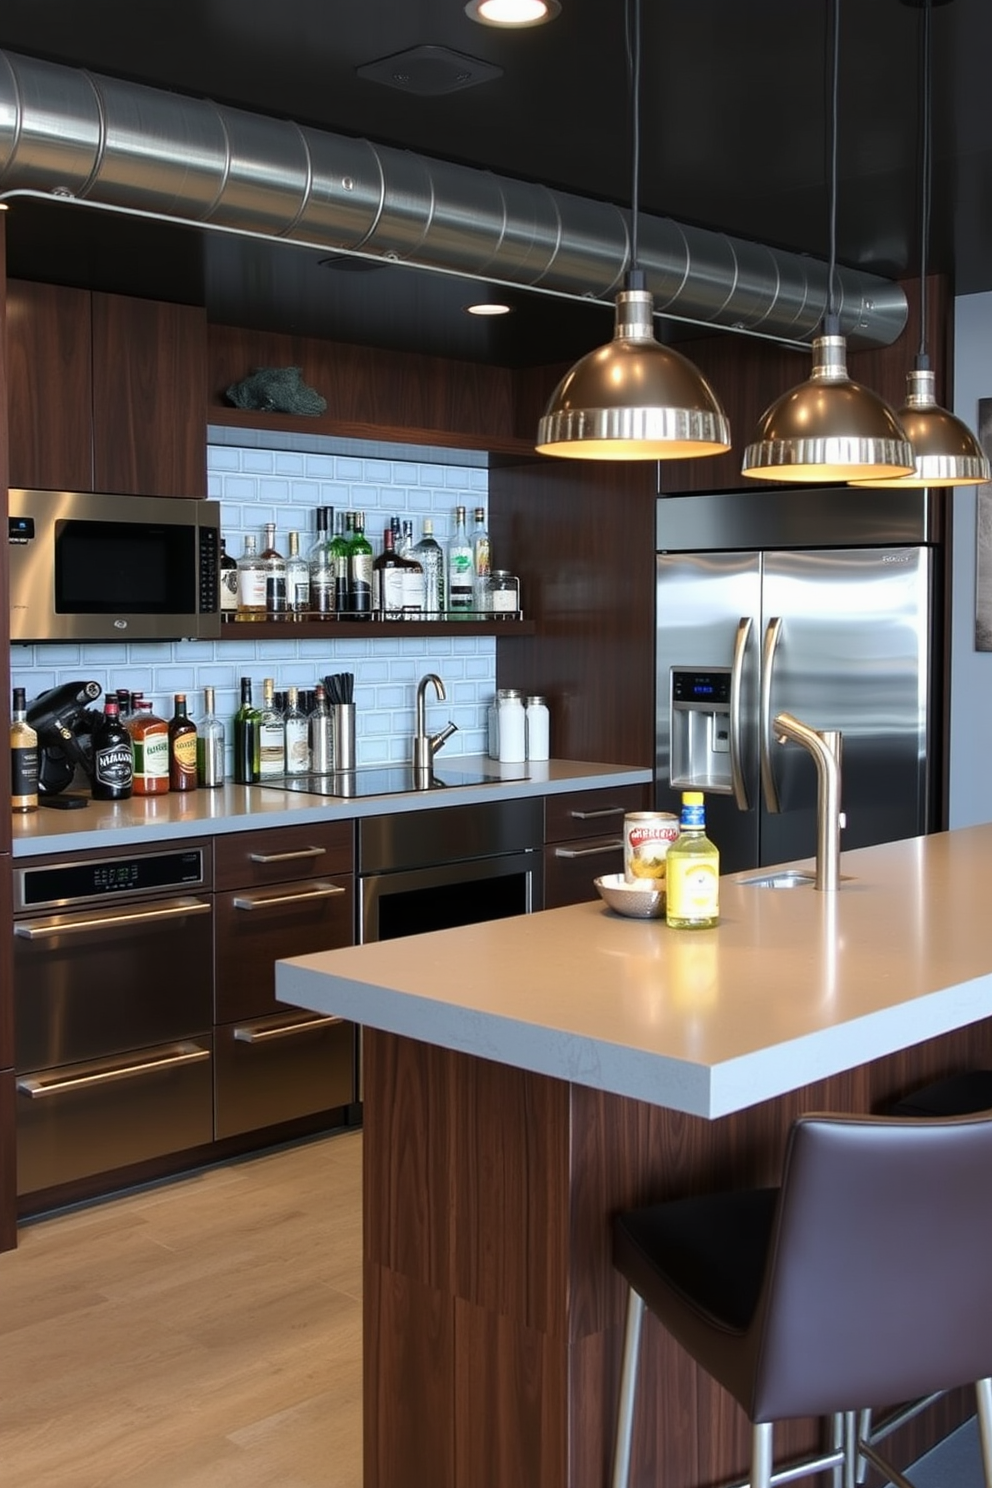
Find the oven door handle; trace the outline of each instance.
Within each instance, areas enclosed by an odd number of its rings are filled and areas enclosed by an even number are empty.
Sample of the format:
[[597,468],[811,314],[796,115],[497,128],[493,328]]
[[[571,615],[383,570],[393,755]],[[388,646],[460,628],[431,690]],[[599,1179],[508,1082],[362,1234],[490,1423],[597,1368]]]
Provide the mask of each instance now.
[[303,859],[312,859],[326,855],[327,848],[317,846],[304,849],[267,854],[258,852],[254,852],[249,855],[249,860],[254,863],[263,864],[271,864]]
[[171,1052],[139,1062],[78,1075],[39,1078],[31,1076],[19,1077],[16,1082],[16,1090],[32,1099],[41,1098],[136,1077],[166,1069],[170,1069],[210,1060],[211,1051],[195,1045],[180,1045]]
[[14,928],[14,935],[30,941],[44,939],[66,934],[79,934],[119,927],[140,927],[147,924],[194,915],[212,913],[211,903],[196,899],[181,899],[143,908],[135,907],[121,913],[110,915],[98,914],[86,919],[67,920],[57,916],[50,919],[16,922]]
[[290,1023],[285,1023],[269,1026],[263,1024],[253,1025],[239,1025],[234,1028],[233,1037],[237,1041],[252,1045],[298,1034],[311,1030],[343,1023],[344,1019],[335,1015],[317,1015]]
[[279,906],[340,895],[346,892],[344,887],[332,884],[314,887],[298,893],[256,897],[252,896],[235,896],[232,902],[235,908],[246,911],[260,910],[273,906]]
[[565,859],[576,859],[594,856],[609,852],[613,852],[623,847],[622,838],[598,843],[593,846],[577,849],[563,848],[559,847],[554,850],[554,857]]

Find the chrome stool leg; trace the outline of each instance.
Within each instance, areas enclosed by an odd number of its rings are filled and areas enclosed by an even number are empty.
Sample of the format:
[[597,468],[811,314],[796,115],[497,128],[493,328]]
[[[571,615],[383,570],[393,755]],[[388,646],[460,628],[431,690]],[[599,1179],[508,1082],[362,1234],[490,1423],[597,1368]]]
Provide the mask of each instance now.
[[977,1416],[986,1488],[992,1488],[992,1378],[985,1378],[976,1382]]
[[628,1297],[617,1428],[612,1483],[612,1488],[628,1488],[629,1478],[633,1421],[639,1361],[640,1338],[645,1308],[645,1302],[634,1289],[630,1287]]
[[752,1466],[750,1488],[770,1488],[772,1481],[773,1437],[773,1422],[754,1424],[752,1428]]

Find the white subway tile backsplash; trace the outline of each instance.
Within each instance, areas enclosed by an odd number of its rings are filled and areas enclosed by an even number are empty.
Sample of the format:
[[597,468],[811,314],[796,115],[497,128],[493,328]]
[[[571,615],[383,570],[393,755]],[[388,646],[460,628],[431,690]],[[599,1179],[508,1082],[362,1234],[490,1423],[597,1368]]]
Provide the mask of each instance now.
[[[433,670],[443,677],[449,698],[444,704],[428,698],[428,723],[433,733],[451,718],[460,730],[445,744],[445,757],[486,751],[486,709],[495,687],[495,638],[443,636],[415,640],[377,635],[368,639],[303,639],[289,626],[285,637],[267,641],[239,635],[219,642],[14,646],[11,650],[12,683],[25,686],[28,698],[69,680],[97,680],[105,691],[124,686],[145,692],[160,713],[171,716],[173,692],[186,691],[194,718],[202,711],[202,687],[215,687],[218,716],[230,719],[238,706],[241,676],[250,676],[259,699],[263,677],[274,676],[277,688],[310,687],[327,673],[353,671],[358,712],[356,749],[359,766],[408,760],[414,731],[416,680]],[[446,541],[457,505],[486,505],[488,482],[485,455],[301,435],[211,428],[208,450],[208,492],[222,507],[222,528],[231,556],[239,557],[248,531],[262,541],[264,523],[275,520],[283,552],[288,531],[297,529],[304,554],[313,542],[316,506],[365,511],[368,536],[378,552],[384,527],[393,513],[413,517],[415,541],[420,538],[422,516],[433,515],[437,540]]]

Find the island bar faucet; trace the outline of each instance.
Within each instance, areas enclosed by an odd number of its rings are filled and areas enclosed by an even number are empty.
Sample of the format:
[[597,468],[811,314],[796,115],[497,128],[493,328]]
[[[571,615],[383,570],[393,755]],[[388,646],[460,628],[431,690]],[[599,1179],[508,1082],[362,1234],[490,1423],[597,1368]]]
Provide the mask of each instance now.
[[790,740],[803,746],[813,757],[817,772],[817,833],[815,889],[836,893],[839,885],[840,832],[843,822],[840,807],[842,736],[840,731],[817,731],[788,713],[783,712],[775,716],[773,726],[780,743]]
[[445,700],[446,694],[442,680],[436,673],[428,673],[421,678],[418,684],[416,696],[416,732],[413,744],[413,766],[415,771],[429,773],[432,767],[434,755],[441,749],[446,741],[457,729],[457,725],[450,721],[442,731],[432,736],[427,735],[425,718],[426,690],[428,683],[433,684],[438,700]]

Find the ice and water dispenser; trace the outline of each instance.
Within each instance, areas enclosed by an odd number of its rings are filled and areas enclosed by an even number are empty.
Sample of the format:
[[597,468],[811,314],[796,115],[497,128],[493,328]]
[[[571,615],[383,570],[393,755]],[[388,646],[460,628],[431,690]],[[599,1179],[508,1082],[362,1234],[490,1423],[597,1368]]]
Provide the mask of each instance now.
[[731,667],[712,667],[705,670],[673,667],[671,671],[670,768],[670,785],[677,789],[694,789],[729,794],[732,789],[730,750],[730,717]]

